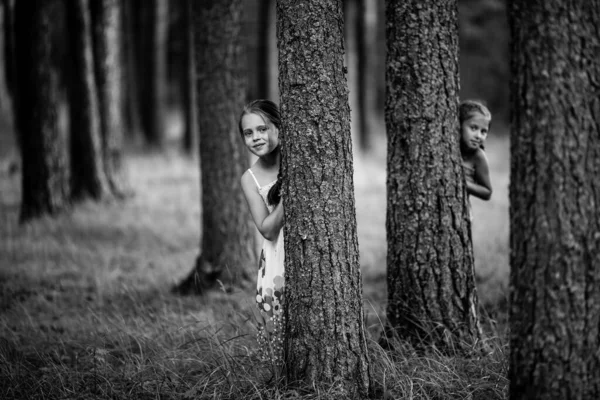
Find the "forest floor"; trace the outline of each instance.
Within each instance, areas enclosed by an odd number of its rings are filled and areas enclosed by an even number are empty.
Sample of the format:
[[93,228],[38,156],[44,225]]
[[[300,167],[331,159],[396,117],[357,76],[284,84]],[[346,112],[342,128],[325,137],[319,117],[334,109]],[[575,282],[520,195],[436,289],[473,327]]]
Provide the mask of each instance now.
[[[333,399],[333,393],[319,391],[304,395],[270,382],[270,366],[260,362],[255,351],[255,325],[252,319],[253,296],[251,291],[214,292],[201,296],[177,296],[170,290],[191,271],[199,251],[200,235],[199,162],[172,151],[160,154],[135,151],[127,155],[128,176],[136,195],[124,201],[85,202],[57,217],[19,225],[20,171],[0,170],[0,399],[42,398],[221,399]],[[436,353],[418,355],[406,347],[391,356],[376,344],[385,316],[386,288],[385,275],[386,250],[385,235],[385,155],[375,154],[355,158],[355,183],[360,257],[364,288],[364,302],[374,383],[395,399],[507,399],[506,301],[508,278],[508,185],[509,155],[507,135],[488,139],[487,149],[495,192],[490,202],[473,201],[474,217],[473,235],[480,301],[493,353],[486,357],[448,356]],[[1,153],[3,163],[8,152]]]

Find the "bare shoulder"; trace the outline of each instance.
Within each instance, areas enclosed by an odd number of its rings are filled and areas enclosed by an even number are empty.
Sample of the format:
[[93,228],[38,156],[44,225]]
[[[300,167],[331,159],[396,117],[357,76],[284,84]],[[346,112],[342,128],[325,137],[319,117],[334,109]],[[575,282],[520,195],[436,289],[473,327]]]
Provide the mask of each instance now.
[[251,175],[251,173],[249,169],[242,174],[241,179],[241,183],[242,187],[245,192],[250,189],[254,184],[255,186],[254,180]]
[[478,149],[475,153],[473,157],[473,160],[476,165],[486,164],[486,166],[488,162],[486,154],[484,150],[482,149]]

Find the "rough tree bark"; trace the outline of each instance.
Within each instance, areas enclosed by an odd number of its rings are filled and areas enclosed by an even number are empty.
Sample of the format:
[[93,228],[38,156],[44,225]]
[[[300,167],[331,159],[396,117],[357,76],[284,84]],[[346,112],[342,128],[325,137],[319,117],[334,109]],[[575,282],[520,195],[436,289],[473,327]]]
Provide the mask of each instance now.
[[388,246],[387,271],[388,295],[387,316],[389,330],[419,347],[423,344],[431,344],[443,349],[473,345],[482,335],[477,313],[477,300],[474,278],[474,262],[467,199],[459,149],[457,106],[458,102],[458,45],[457,0],[429,1],[426,6],[419,0],[386,2],[386,34],[387,38],[385,119],[388,138],[387,218],[386,223]]
[[574,2],[530,0],[509,2],[509,21],[511,32],[511,115],[510,244],[511,288],[510,307],[510,399],[544,399],[579,400],[600,398],[600,244],[600,57],[600,0]]
[[348,92],[343,59],[343,13],[341,1],[315,0],[300,2],[292,0],[277,0],[277,27],[283,140],[282,165],[285,218],[285,267],[286,271],[285,342],[284,347],[287,379],[290,383],[303,382],[315,387],[334,385],[348,398],[366,398],[370,387],[370,371],[363,320],[362,287],[359,263],[353,180],[353,169]]
[[243,4],[241,0],[193,2],[193,17],[197,82],[198,118],[200,133],[200,160],[202,200],[202,238],[200,251],[195,268],[176,290],[183,293],[196,292],[216,286],[218,280],[227,285],[235,284],[243,286],[254,281],[257,262],[254,243],[255,237],[252,222],[240,184],[240,179],[248,164],[247,151],[238,130],[238,119],[245,102],[246,85],[240,33]]
[[89,0],[69,0],[66,5],[67,25],[69,31],[71,71],[69,82],[70,124],[70,167],[71,197],[76,200],[87,198],[100,199],[111,193],[104,171],[100,133],[100,122],[98,96],[94,76],[94,67],[92,37],[92,31]]
[[92,8],[93,34],[95,69],[95,79],[99,101],[99,111],[100,119],[102,152],[104,171],[113,194],[117,196],[123,196],[124,182],[122,167],[123,158],[122,151],[124,133],[124,99],[123,80],[124,66],[123,47],[122,4],[121,0],[95,0],[91,2]]
[[51,13],[57,5],[57,0],[38,0],[34,2],[17,1],[15,5],[15,41],[19,43],[15,48],[16,75],[18,91],[14,93],[16,101],[16,126],[18,130],[22,163],[22,197],[20,219],[23,222],[44,214],[53,214],[63,210],[68,203],[68,178],[65,136],[58,128],[58,111],[57,74],[52,65],[51,59],[53,48],[51,37]]

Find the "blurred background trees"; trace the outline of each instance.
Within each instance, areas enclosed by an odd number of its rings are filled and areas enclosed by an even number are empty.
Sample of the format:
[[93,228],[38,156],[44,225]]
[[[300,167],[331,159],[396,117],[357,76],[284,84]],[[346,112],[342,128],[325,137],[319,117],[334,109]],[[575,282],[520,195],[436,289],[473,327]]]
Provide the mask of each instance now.
[[[194,119],[188,118],[190,77],[189,69],[191,52],[188,0],[166,1],[115,0],[91,2],[100,18],[93,19],[95,36],[102,30],[98,24],[102,24],[113,32],[107,36],[114,43],[103,46],[96,38],[95,52],[114,51],[106,57],[121,64],[121,77],[110,78],[108,84],[118,78],[123,82],[120,94],[123,98],[120,110],[124,115],[124,134],[129,142],[144,143],[157,147],[186,138],[188,149],[193,135],[184,132]],[[355,148],[368,149],[383,136],[385,33],[384,0],[345,0],[346,63],[348,70],[353,129]],[[480,98],[491,107],[495,121],[506,122],[508,106],[508,36],[504,0],[459,0],[460,63],[460,96]],[[242,17],[242,38],[247,60],[245,66],[249,86],[246,98],[278,98],[275,32],[275,2],[271,0],[246,0]],[[15,0],[2,0],[3,78],[0,86],[2,119],[12,125],[10,95],[15,85]],[[68,31],[63,8],[59,6],[52,20],[52,68],[61,74],[58,84],[59,94],[64,92],[71,77],[66,73],[65,60],[71,57],[67,44]],[[65,104],[66,95],[61,94],[57,105]],[[29,8],[41,3],[34,1],[25,6]],[[102,9],[111,15],[102,17]]]

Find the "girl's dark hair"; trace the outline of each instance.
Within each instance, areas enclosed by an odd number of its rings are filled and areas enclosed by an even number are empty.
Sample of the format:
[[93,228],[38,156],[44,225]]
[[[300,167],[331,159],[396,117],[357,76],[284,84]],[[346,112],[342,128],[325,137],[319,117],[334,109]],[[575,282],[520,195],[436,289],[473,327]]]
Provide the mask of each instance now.
[[267,195],[267,200],[269,205],[276,205],[280,202],[281,198],[281,178],[282,177],[278,176],[277,180],[273,186],[272,186]]
[[261,115],[263,119],[267,120],[273,124],[277,129],[281,129],[281,119],[279,109],[276,104],[269,100],[261,99],[257,99],[259,100],[254,100],[245,105],[239,117],[238,122],[238,127],[240,135],[243,137],[242,118],[247,114],[251,114],[255,113]]
[[[267,120],[273,124],[277,129],[281,130],[281,120],[279,108],[275,103],[269,100],[261,99],[254,100],[245,105],[238,120],[238,126],[240,135],[243,137],[242,118],[247,114],[253,114],[253,113],[261,115],[263,119]],[[276,183],[272,186],[267,195],[267,200],[270,205],[275,205],[279,203],[281,199],[281,177],[278,176]]]
[[474,100],[463,100],[459,105],[459,123],[462,125],[463,122],[471,118],[475,114],[480,114],[491,121],[492,117],[491,113],[489,110],[482,102]]

